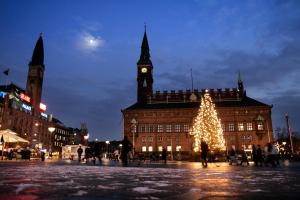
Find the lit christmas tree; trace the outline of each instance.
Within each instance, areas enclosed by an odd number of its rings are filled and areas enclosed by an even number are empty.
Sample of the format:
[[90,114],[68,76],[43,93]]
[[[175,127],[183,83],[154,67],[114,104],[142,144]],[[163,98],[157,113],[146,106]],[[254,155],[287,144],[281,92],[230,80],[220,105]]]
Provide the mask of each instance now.
[[225,149],[225,142],[222,129],[220,120],[217,115],[217,113],[215,109],[215,104],[213,103],[209,93],[205,93],[203,97],[201,99],[201,104],[197,115],[195,119],[194,120],[192,128],[190,132],[191,135],[194,135],[195,142],[194,145],[194,151],[196,152],[200,150],[200,146],[202,138],[208,145],[210,151],[216,151]]

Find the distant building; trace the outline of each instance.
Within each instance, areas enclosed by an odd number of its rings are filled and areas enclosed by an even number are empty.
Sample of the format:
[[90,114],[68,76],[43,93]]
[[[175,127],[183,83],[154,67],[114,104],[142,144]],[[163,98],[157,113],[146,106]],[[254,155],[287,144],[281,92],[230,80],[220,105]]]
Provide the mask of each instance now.
[[53,151],[61,152],[62,146],[71,143],[71,137],[74,136],[73,129],[65,126],[62,122],[57,119],[52,117],[52,115],[46,113],[46,105],[41,102],[43,80],[45,68],[44,61],[44,52],[42,35],[40,35],[35,46],[31,61],[29,62],[26,89],[24,89],[12,83],[8,85],[4,85],[0,86],[0,129],[10,129],[16,132],[21,137],[29,141],[32,148],[46,149]]
[[[201,96],[207,91],[203,90],[190,90],[153,91],[153,66],[151,61],[147,35],[145,31],[141,47],[141,53],[140,58],[137,63],[137,102],[130,106],[122,110],[124,121],[124,135],[128,137],[134,145],[137,152],[160,152],[164,146],[173,156],[179,155],[191,155],[193,148],[194,138],[189,133],[193,120],[197,114],[200,104]],[[251,148],[251,144],[257,144],[264,145],[268,142],[273,141],[273,135],[271,113],[272,106],[258,101],[247,96],[240,74],[237,83],[237,88],[213,89],[207,90],[216,105],[217,112],[222,124],[227,149],[234,148],[239,151],[242,147]]]

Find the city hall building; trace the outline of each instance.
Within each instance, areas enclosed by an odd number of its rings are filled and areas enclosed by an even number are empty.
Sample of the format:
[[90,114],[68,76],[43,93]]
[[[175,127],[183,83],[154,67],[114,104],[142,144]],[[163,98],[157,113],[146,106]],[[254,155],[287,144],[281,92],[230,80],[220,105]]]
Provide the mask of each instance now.
[[180,154],[190,155],[193,151],[194,137],[188,133],[200,107],[201,96],[208,91],[215,104],[217,112],[221,122],[227,150],[232,147],[239,151],[243,147],[250,150],[252,144],[257,144],[264,145],[269,142],[273,141],[273,135],[271,113],[272,105],[268,105],[247,96],[243,82],[239,76],[236,88],[189,90],[153,91],[153,84],[154,80],[153,73],[154,68],[150,59],[150,54],[146,31],[145,31],[141,47],[141,52],[140,57],[137,63],[137,102],[123,110],[122,111],[124,122],[124,136],[127,136],[133,144],[136,152],[160,152],[164,146],[170,154],[175,155]]

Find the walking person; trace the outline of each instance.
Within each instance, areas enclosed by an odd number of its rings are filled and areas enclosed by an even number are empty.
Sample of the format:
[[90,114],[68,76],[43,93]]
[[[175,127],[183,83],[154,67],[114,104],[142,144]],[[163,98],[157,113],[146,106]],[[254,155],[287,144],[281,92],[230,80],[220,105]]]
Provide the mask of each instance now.
[[207,143],[203,140],[201,140],[201,153],[202,165],[203,167],[207,167],[207,161],[208,147]]
[[257,166],[258,165],[257,156],[257,149],[255,145],[256,144],[252,144],[252,158],[254,162],[254,165]]
[[131,150],[131,146],[132,146],[130,141],[128,140],[127,136],[124,136],[124,139],[122,141],[122,147],[121,158],[123,166],[127,166],[128,164],[128,154]]
[[80,145],[77,151],[78,157],[78,162],[81,162],[81,156],[83,152],[82,148],[81,147]]
[[246,152],[245,151],[243,147],[242,149],[242,156],[240,165],[242,166],[244,161],[245,162],[247,163],[248,166],[249,164],[249,163]]
[[166,147],[163,147],[162,154],[162,159],[166,165],[167,162],[167,152],[165,148]]
[[41,161],[43,161],[44,163],[45,159],[45,152],[42,151],[41,154]]
[[231,150],[229,152],[229,165],[232,165],[233,163],[237,163],[236,158],[236,153],[233,147],[231,147]]
[[264,161],[262,150],[260,145],[259,144],[256,151],[257,167],[259,163],[259,166],[263,166],[263,159]]

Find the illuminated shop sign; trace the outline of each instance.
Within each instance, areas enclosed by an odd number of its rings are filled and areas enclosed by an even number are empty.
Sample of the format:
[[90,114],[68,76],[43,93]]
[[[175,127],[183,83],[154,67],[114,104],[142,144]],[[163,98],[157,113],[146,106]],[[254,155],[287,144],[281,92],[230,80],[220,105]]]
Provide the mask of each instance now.
[[41,113],[41,116],[47,119],[48,117],[49,116],[45,113]]
[[32,109],[31,106],[25,105],[27,104],[22,104],[22,108],[26,110],[31,112]]
[[46,110],[46,105],[42,103],[40,103],[40,107],[39,105],[41,111],[45,112]]
[[6,94],[6,92],[4,92],[0,91],[0,97],[4,98]]
[[30,97],[26,95],[23,93],[21,93],[20,96],[21,99],[29,103],[30,103]]

